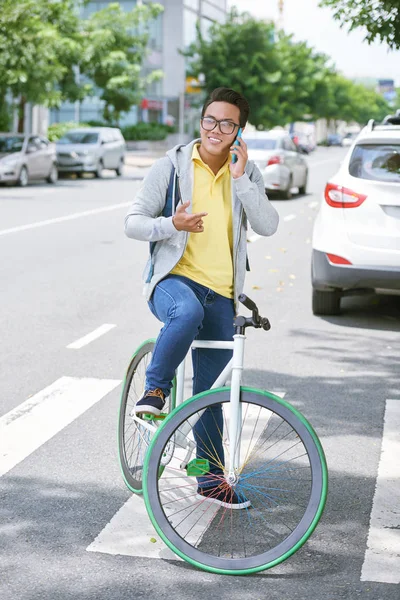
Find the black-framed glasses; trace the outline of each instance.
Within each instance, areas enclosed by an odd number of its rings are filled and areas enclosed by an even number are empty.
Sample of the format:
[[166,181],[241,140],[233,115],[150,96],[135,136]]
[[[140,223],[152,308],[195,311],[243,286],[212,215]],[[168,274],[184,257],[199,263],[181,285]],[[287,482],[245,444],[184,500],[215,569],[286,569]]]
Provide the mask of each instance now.
[[204,130],[209,131],[214,130],[218,123],[221,134],[231,135],[235,130],[235,128],[240,126],[240,125],[228,120],[217,120],[212,117],[207,116],[201,118],[201,124]]

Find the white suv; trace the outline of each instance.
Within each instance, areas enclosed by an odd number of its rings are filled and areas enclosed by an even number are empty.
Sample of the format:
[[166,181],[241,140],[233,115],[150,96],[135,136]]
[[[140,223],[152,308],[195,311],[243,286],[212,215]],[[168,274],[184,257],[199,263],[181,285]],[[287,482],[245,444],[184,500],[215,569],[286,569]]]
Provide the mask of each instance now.
[[400,291],[400,110],[393,116],[389,116],[379,125],[371,120],[354,141],[339,170],[326,184],[323,199],[314,225],[312,245],[312,285],[313,289],[312,306],[313,314],[326,315],[339,314],[341,296],[379,289]]

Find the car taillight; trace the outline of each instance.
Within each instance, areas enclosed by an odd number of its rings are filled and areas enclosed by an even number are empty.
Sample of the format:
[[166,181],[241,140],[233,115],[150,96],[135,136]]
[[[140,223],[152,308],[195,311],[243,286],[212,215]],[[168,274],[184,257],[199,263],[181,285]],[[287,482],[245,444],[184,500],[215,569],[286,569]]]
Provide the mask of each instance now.
[[268,161],[266,166],[268,166],[276,164],[282,164],[283,162],[283,157],[278,155],[277,155],[270,157]]
[[364,202],[368,195],[361,194],[342,186],[332,183],[328,183],[325,188],[324,196],[326,201],[330,206],[340,208],[345,208],[358,207]]
[[329,253],[326,254],[326,255],[328,259],[332,264],[351,265],[352,263],[346,259],[340,256]]

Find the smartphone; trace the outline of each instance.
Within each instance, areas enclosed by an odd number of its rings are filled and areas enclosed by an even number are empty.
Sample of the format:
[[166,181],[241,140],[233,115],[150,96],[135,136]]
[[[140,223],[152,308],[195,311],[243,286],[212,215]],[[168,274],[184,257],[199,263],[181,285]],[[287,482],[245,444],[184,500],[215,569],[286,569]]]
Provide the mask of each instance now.
[[[239,145],[238,138],[240,138],[242,135],[243,129],[241,128],[239,128],[238,133],[236,139],[234,143],[234,145]],[[237,158],[236,154],[232,154],[232,161],[230,161],[234,164],[237,160]]]

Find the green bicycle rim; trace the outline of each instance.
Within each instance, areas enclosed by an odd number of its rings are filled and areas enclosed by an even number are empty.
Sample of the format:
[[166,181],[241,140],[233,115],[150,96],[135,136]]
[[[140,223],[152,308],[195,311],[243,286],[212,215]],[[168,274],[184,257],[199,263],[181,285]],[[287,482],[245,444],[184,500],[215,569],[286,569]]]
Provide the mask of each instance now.
[[245,575],[259,572],[274,567],[288,559],[309,539],[316,527],[322,515],[326,502],[328,487],[328,471],[324,452],[320,441],[315,431],[309,422],[297,409],[281,398],[271,393],[254,388],[246,387],[241,387],[241,391],[268,397],[287,409],[297,418],[306,429],[313,440],[321,468],[322,486],[317,509],[312,521],[303,535],[292,547],[274,560],[263,565],[235,570],[218,568],[206,565],[188,556],[173,544],[163,532],[153,513],[148,494],[147,485],[148,470],[152,452],[159,436],[166,425],[173,419],[189,404],[203,397],[220,392],[226,392],[226,387],[206,391],[195,396],[185,402],[166,418],[163,424],[152,439],[145,458],[143,470],[143,491],[146,508],[151,521],[157,532],[166,544],[175,554],[199,569],[218,574],[233,575]]
[[125,484],[131,492],[140,495],[143,493],[143,489],[134,489],[128,482],[125,475],[122,464],[120,442],[120,426],[122,406],[124,392],[126,387],[127,379],[132,362],[139,353],[143,347],[150,343],[154,344],[156,340],[154,338],[150,338],[141,343],[140,345],[135,351],[131,358],[127,369],[125,373],[121,394],[120,398],[118,415],[117,426],[117,436],[118,458],[121,473]]
[[[139,489],[133,488],[127,480],[123,468],[122,463],[120,443],[120,425],[123,397],[126,387],[127,379],[132,362],[142,349],[144,347],[149,344],[155,344],[156,340],[153,338],[149,338],[142,343],[136,350],[132,356],[125,374],[123,385],[120,398],[118,417],[117,434],[118,458],[121,473],[125,484],[130,491],[138,495],[142,495],[143,491],[143,487]],[[174,410],[176,402],[176,377],[173,378],[169,407],[170,413]],[[160,470],[160,477],[164,469],[163,466]]]

